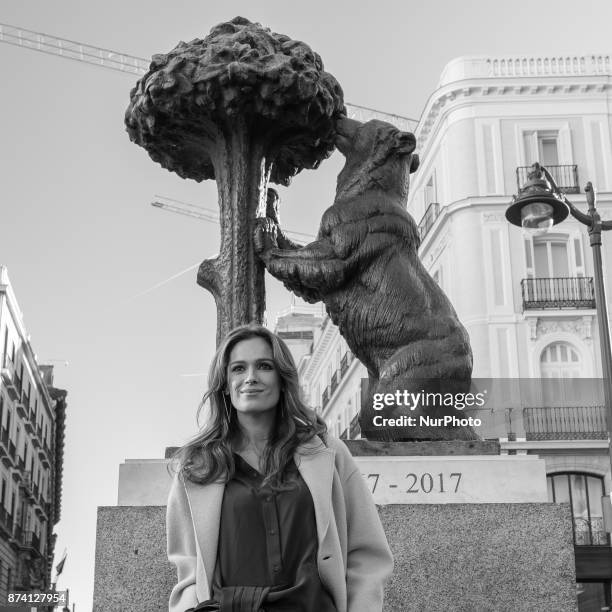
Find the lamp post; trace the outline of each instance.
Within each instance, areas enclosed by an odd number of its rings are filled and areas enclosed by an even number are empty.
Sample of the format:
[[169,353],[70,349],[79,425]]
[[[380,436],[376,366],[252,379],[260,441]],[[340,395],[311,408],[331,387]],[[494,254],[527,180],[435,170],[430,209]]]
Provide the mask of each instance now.
[[[596,307],[598,314],[598,320],[604,389],[604,399],[606,407],[608,435],[612,442],[612,355],[603,274],[601,247],[601,232],[612,229],[612,221],[602,221],[595,205],[595,195],[591,182],[586,183],[585,191],[588,207],[588,213],[584,213],[571,203],[559,189],[554,179],[545,167],[535,162],[528,176],[528,181],[515,197],[506,211],[506,217],[509,222],[525,229],[545,231],[554,225],[563,221],[570,214],[581,223],[587,226],[593,254]],[[612,470],[612,443],[609,443],[609,450]]]

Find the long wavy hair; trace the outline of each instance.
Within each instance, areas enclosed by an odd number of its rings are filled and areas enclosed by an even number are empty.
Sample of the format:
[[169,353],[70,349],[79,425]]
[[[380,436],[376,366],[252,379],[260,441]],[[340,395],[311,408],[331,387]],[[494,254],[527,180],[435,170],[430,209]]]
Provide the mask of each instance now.
[[241,432],[236,411],[226,393],[228,364],[231,351],[239,342],[255,338],[262,338],[272,348],[273,360],[280,377],[280,396],[271,436],[262,456],[263,485],[268,485],[275,489],[282,489],[292,485],[287,478],[286,468],[299,445],[318,435],[325,444],[327,426],[321,417],[303,403],[300,398],[297,370],[289,348],[281,338],[264,327],[255,323],[234,328],[223,340],[212,361],[209,373],[208,386],[198,410],[198,418],[207,403],[210,409],[209,419],[200,432],[174,455],[175,464],[182,477],[196,483],[227,482],[234,476],[235,468],[232,444],[240,440]]

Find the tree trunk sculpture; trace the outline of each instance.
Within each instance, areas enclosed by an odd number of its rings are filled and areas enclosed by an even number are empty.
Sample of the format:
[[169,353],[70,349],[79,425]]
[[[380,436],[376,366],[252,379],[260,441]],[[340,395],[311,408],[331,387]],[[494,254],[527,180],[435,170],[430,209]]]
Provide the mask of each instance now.
[[182,177],[199,181],[215,178],[218,188],[221,228],[221,243],[219,255],[202,263],[198,273],[198,283],[213,293],[217,309],[217,342],[235,326],[253,321],[262,323],[265,306],[264,265],[254,253],[253,238],[256,218],[265,217],[268,182],[288,185],[292,177],[304,168],[315,168],[334,151],[334,120],[345,112],[342,91],[336,79],[324,70],[321,58],[306,45],[239,17],[214,27],[206,38],[180,44],[166,55],[154,55],[150,68],[133,89],[125,120],[130,139],[145,148],[153,160]]

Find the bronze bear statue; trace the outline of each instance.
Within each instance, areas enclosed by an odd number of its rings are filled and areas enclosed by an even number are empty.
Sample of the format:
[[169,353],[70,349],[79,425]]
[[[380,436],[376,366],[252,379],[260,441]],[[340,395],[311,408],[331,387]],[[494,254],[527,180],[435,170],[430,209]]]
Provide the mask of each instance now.
[[[274,204],[276,193],[270,189],[267,216],[256,228],[255,247],[269,272],[297,295],[309,302],[323,301],[330,316],[354,354],[367,368],[369,375],[369,393],[363,400],[359,419],[363,436],[371,440],[429,440],[478,439],[472,428],[455,420],[448,426],[431,425],[428,419],[451,416],[462,420],[464,413],[435,401],[428,407],[387,406],[375,410],[373,400],[398,391],[434,393],[466,393],[470,389],[472,357],[468,336],[446,295],[423,267],[417,253],[420,242],[417,226],[406,208],[410,175],[420,163],[414,152],[416,141],[413,134],[401,131],[386,122],[375,120],[364,123],[341,117],[336,126],[336,146],[347,160],[338,177],[334,204],[324,212],[317,239],[304,247],[287,240],[279,227]],[[383,419],[396,419],[393,426],[379,426]],[[406,417],[413,417],[412,423],[407,425]]]

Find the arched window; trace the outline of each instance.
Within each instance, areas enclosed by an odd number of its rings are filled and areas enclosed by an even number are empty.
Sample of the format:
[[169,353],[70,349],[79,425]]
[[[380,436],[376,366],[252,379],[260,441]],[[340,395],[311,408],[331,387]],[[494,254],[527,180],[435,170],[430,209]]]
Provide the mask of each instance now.
[[604,485],[602,477],[581,473],[562,473],[547,476],[548,495],[549,501],[557,503],[570,503],[572,510],[574,539],[575,545],[608,545],[608,536],[604,526],[602,504],[602,498],[604,494]]
[[579,378],[582,374],[582,366],[580,356],[577,350],[571,344],[564,342],[555,342],[545,347],[540,357],[541,378]]

